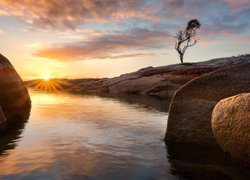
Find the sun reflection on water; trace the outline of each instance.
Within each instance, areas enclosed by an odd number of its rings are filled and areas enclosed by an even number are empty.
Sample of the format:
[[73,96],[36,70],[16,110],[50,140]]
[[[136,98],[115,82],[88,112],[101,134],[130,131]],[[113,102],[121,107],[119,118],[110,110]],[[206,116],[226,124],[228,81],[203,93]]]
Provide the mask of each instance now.
[[[138,177],[162,177],[173,176],[164,170],[170,166],[165,158],[166,154],[165,146],[162,142],[161,138],[164,134],[166,125],[166,112],[160,112],[152,111],[139,104],[130,104],[115,99],[96,97],[98,96],[71,94],[60,92],[44,92],[29,90],[32,101],[32,109],[30,118],[15,148],[8,153],[8,156],[0,156],[1,169],[0,170],[0,179],[17,177],[35,179],[52,179],[56,177],[59,179],[83,179],[86,177],[95,178],[106,178],[110,177],[116,179],[123,178],[128,179]],[[157,152],[152,157],[152,151]],[[131,170],[135,173],[130,174]]]

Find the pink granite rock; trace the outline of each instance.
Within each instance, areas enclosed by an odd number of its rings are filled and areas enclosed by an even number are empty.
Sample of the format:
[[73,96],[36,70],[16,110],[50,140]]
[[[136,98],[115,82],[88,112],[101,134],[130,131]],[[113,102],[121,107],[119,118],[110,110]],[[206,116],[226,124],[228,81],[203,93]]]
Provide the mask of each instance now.
[[244,165],[250,166],[250,93],[244,93],[224,99],[218,102],[213,110],[212,117],[212,130],[215,137],[217,141],[221,147],[224,151],[229,153],[232,159]]

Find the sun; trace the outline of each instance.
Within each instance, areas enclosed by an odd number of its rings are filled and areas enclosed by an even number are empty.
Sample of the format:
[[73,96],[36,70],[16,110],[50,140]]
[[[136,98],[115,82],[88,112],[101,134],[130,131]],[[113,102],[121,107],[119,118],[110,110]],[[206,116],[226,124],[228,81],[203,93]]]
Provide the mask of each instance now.
[[53,76],[51,75],[46,74],[48,75],[43,75],[42,78],[43,80],[47,81],[53,78]]

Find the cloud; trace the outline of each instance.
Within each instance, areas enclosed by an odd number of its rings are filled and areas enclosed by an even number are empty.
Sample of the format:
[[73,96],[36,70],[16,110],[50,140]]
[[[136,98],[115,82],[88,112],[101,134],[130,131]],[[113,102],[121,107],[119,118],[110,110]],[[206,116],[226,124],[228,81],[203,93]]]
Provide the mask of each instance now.
[[110,0],[45,0],[41,1],[21,0],[18,1],[14,0],[0,0],[1,15],[7,15],[19,17],[23,19],[27,22],[43,28],[48,28],[48,27],[57,29],[61,28],[65,28],[74,29],[78,25],[82,23],[91,22],[101,22],[103,23],[112,19],[137,18],[152,20],[158,20],[157,16],[153,15],[151,7],[145,0],[128,0],[124,1]]
[[[21,19],[33,26],[46,30],[58,30],[61,34],[60,39],[69,41],[79,41],[61,45],[54,45],[54,47],[43,49],[34,54],[41,56],[58,59],[91,59],[95,57],[100,58],[112,54],[109,58],[113,58],[113,56],[127,51],[155,48],[162,40],[158,38],[158,42],[151,43],[158,33],[167,31],[173,34],[185,27],[187,21],[193,18],[197,18],[201,23],[201,27],[198,33],[202,43],[208,43],[229,38],[243,34],[249,33],[250,25],[249,16],[250,18],[250,4],[249,0],[240,0],[236,1],[232,0],[201,0],[203,1],[191,0],[187,1],[181,0],[94,0],[41,0],[37,1],[27,0],[0,0],[0,16],[13,16]],[[152,31],[131,32],[126,32],[132,28],[147,28]],[[151,42],[147,43],[147,37],[141,33],[146,33],[151,38]],[[115,33],[116,31],[122,29],[126,34]],[[75,31],[67,31],[67,29],[72,29]],[[96,52],[92,51],[97,46]],[[74,52],[62,52],[68,50]],[[95,23],[102,23],[100,25]]]
[[187,6],[189,1],[179,0],[167,0],[169,1],[163,0],[159,0],[159,7],[158,11],[161,17],[162,18],[166,18],[171,20],[171,18],[191,18],[196,16],[195,12],[191,10],[194,8],[190,8]]
[[223,0],[231,7],[231,11],[236,12],[244,10],[249,8],[249,4],[250,4],[249,0],[236,0],[238,1],[232,0]]
[[74,33],[73,33],[69,31],[60,32],[60,37],[61,39],[74,40],[79,40],[83,41],[84,40],[88,40],[99,37],[103,35],[103,32],[101,31],[90,29],[75,29]]
[[[161,24],[168,23],[173,28],[192,18],[197,18],[201,20],[201,23],[211,28],[214,26],[222,25],[226,28],[235,28],[242,26],[245,30],[249,28],[249,23],[248,18],[250,14],[250,4],[249,0],[240,0],[236,1],[232,0],[201,0],[203,1],[191,0],[187,1],[181,0],[102,0],[41,0],[37,1],[27,0],[0,0],[0,16],[7,15],[17,17],[36,27],[40,27],[42,29],[53,29],[60,30],[71,29],[76,30],[79,26],[91,22],[108,24],[114,21],[120,24],[120,20],[128,19],[131,24],[133,19],[137,28],[140,24],[140,20],[148,20],[149,26],[157,24],[159,27]],[[73,36],[71,37],[77,39],[79,36]]]
[[141,58],[145,58],[157,56],[157,54],[151,53],[143,53],[145,54],[141,53],[137,53],[133,54],[125,54],[121,55],[107,56],[100,57],[97,59],[118,59],[133,58],[138,58],[136,59]]
[[[73,43],[61,45],[55,45],[53,47],[42,49],[33,54],[34,56],[53,59],[64,61],[76,61],[80,60],[103,59],[113,59],[133,57],[143,56],[152,56],[152,53],[144,53],[146,51],[154,49],[158,49],[167,48],[167,45],[173,40],[171,35],[165,32],[156,31],[152,31],[147,29],[134,29],[128,34],[114,33],[108,34],[104,34],[100,37],[87,41]],[[136,51],[136,53],[133,52]]]
[[250,37],[247,37],[243,38],[239,38],[233,41],[235,43],[250,43]]

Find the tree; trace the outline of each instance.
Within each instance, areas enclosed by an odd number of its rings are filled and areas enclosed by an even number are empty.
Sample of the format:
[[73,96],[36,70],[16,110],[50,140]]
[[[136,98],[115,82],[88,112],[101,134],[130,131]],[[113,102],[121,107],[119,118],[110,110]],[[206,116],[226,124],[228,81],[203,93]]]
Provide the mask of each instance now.
[[179,55],[181,63],[183,63],[183,57],[185,53],[187,48],[192,46],[196,44],[198,41],[197,37],[196,36],[196,30],[201,26],[200,22],[196,19],[191,19],[187,24],[187,26],[185,30],[181,31],[179,31],[176,35],[175,48],[177,51]]

